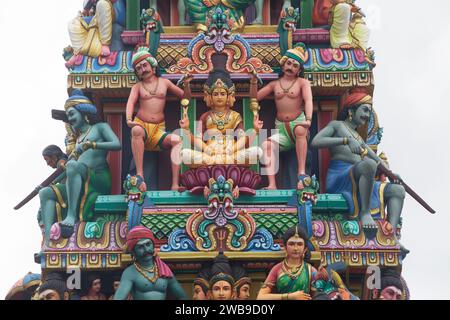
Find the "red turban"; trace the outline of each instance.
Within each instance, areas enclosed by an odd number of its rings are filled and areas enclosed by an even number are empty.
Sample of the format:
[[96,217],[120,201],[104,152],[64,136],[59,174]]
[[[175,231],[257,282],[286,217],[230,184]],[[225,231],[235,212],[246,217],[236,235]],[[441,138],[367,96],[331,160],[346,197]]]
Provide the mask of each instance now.
[[353,90],[352,90],[348,97],[345,100],[343,104],[343,108],[348,108],[352,106],[364,104],[369,103],[367,104],[372,104],[372,97],[368,94],[366,90],[361,88],[357,88]]
[[[155,246],[156,240],[151,230],[143,226],[136,226],[131,229],[128,233],[126,237],[126,250],[131,253],[134,249],[138,241],[145,239],[150,239]],[[159,276],[165,278],[169,278],[173,277],[173,274],[169,267],[163,262],[157,254],[156,247],[154,256],[155,262],[159,272]]]

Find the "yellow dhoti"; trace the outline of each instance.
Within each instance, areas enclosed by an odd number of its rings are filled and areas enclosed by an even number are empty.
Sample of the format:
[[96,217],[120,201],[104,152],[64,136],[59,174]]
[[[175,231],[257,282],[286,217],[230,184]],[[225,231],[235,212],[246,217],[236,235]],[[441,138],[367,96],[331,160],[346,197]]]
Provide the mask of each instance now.
[[96,57],[100,56],[102,47],[104,45],[108,46],[111,44],[112,34],[112,26],[114,19],[114,11],[113,6],[110,0],[99,0],[96,5],[96,12],[90,21],[86,21],[83,17],[79,16],[72,20],[69,24],[69,34],[74,52],[76,54],[86,55],[92,57]]
[[165,130],[165,121],[158,124],[150,123],[145,122],[137,117],[135,117],[133,122],[137,123],[144,129],[145,133],[145,137],[144,141],[145,145],[144,148],[148,151],[159,151],[163,148],[162,144],[165,138],[169,134]]

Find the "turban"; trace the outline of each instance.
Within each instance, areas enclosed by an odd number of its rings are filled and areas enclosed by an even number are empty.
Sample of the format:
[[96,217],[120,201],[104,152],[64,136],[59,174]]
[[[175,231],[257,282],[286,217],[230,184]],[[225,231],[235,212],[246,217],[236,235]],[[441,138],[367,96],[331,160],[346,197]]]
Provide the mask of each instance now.
[[[131,229],[128,233],[126,237],[126,250],[131,253],[133,252],[136,245],[140,240],[145,239],[150,239],[153,243],[155,245],[156,240],[151,230],[143,226],[136,226]],[[159,275],[164,278],[172,278],[173,274],[169,267],[164,263],[156,253],[156,247],[155,250],[155,256],[154,254],[155,263],[159,271]]]
[[73,107],[80,112],[88,114],[93,114],[93,115],[97,114],[97,109],[89,99],[85,96],[81,90],[76,89],[72,91],[71,95],[67,101],[66,102],[64,107],[65,109],[66,110],[72,107]]
[[48,290],[52,290],[56,291],[59,295],[61,300],[65,299],[64,298],[64,293],[67,292],[67,288],[65,279],[60,274],[56,273],[49,273],[45,278],[45,279],[38,289],[38,293],[40,294],[45,291]]
[[133,55],[132,58],[132,64],[133,68],[135,68],[137,64],[145,60],[147,60],[154,69],[157,65],[157,61],[149,52],[147,47],[139,47]]
[[397,288],[402,291],[405,290],[401,281],[400,274],[395,270],[390,269],[386,269],[381,272],[381,290],[382,290],[388,287],[393,286]]
[[372,98],[364,89],[360,88],[355,88],[357,89],[352,90],[348,97],[344,100],[343,106],[344,108],[348,108],[356,105],[367,104],[371,104],[373,103]]
[[284,56],[285,57],[294,59],[302,65],[304,65],[308,59],[308,52],[305,45],[303,43],[299,43],[298,45],[291,49],[287,50]]

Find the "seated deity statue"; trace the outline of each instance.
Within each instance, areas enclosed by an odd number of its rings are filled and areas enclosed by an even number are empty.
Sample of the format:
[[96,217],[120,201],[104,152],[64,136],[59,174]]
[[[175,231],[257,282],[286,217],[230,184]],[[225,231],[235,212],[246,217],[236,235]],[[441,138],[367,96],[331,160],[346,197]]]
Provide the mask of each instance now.
[[116,22],[124,26],[125,22],[125,5],[124,0],[85,0],[83,10],[69,23],[68,30],[74,54],[66,64],[67,67],[72,67],[78,55],[83,55],[93,57],[97,57],[102,56],[106,57],[110,55],[110,47],[113,35],[113,24]]
[[330,37],[331,47],[334,48],[347,49],[358,48],[366,51],[370,33],[363,19],[364,15],[361,10],[350,1],[346,0],[332,0],[333,7],[330,10],[329,20],[330,30]]
[[[243,122],[241,115],[232,109],[235,101],[235,88],[228,73],[222,70],[213,70],[209,75],[208,79],[204,87],[204,102],[211,109],[200,116],[199,123],[197,130],[197,135],[193,136],[189,130],[189,120],[186,114],[180,122],[180,126],[185,132],[185,136],[189,138],[191,143],[189,147],[184,147],[181,152],[181,158],[183,163],[189,167],[193,168],[202,166],[239,164],[240,165],[250,165],[256,163],[261,153],[260,147],[248,147],[252,144],[255,134],[250,137],[245,135]],[[257,132],[262,128],[263,123],[256,114],[253,122],[254,128]]]

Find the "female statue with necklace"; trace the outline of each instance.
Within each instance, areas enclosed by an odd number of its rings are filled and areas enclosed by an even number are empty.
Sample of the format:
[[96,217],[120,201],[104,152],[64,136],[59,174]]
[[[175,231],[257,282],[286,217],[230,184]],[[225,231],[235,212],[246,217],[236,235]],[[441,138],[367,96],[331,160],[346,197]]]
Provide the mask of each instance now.
[[301,226],[297,225],[288,229],[283,236],[283,241],[286,252],[286,258],[272,268],[257,296],[257,300],[311,300],[312,293],[316,290],[312,286],[313,279],[316,275],[317,271],[312,265],[308,263],[310,256],[307,246],[308,240],[306,231]]
[[[189,120],[186,115],[180,122],[180,126],[190,138],[191,143],[190,148],[184,148],[181,153],[183,163],[190,167],[195,167],[220,164],[223,165],[234,164],[249,165],[257,162],[258,154],[262,151],[257,147],[248,147],[252,142],[254,135],[251,138],[245,135],[243,122],[240,114],[232,109],[235,102],[235,87],[229,75],[225,70],[216,69],[211,71],[207,80],[204,86],[204,100],[207,106],[210,110],[201,115],[200,117],[195,138],[189,130]],[[262,128],[263,123],[256,114],[253,122],[254,128],[257,132]]]

